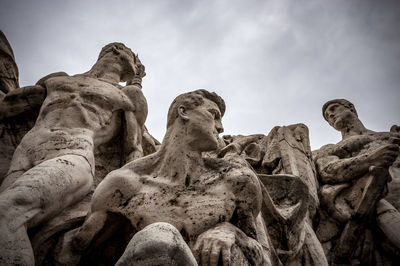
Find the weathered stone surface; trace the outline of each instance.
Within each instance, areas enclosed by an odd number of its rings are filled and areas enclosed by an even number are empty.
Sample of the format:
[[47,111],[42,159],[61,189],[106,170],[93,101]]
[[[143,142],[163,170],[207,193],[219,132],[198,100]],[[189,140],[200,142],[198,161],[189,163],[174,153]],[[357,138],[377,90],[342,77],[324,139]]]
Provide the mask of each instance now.
[[[143,155],[141,144],[144,123],[147,113],[147,103],[141,91],[140,81],[144,74],[144,68],[136,56],[122,44],[114,43],[103,48],[98,60],[89,72],[73,76],[69,76],[64,73],[48,76],[40,80],[37,85],[14,90],[8,94],[1,103],[2,116],[3,120],[26,111],[26,103],[41,105],[39,116],[34,126],[23,138],[15,152],[8,172],[1,185],[0,206],[2,215],[0,221],[0,244],[2,248],[0,256],[1,263],[7,265],[17,264],[30,265],[34,260],[26,229],[42,224],[58,214],[72,204],[81,200],[91,191],[95,168],[95,154],[104,145],[108,145],[118,135],[122,136],[123,148],[122,153],[118,157],[118,166]],[[123,88],[117,84],[121,81],[127,81],[127,86]]]
[[[2,104],[0,107],[0,184],[8,170],[12,157],[13,153],[23,137],[33,126],[39,111],[39,107],[30,105],[28,101],[21,102],[28,112],[4,119],[5,114],[10,112],[9,108],[5,108]],[[0,101],[3,101],[4,97],[14,90],[19,89],[18,76],[18,70],[12,49],[8,41],[1,30],[0,33]],[[13,109],[21,107],[19,106],[12,106]]]
[[15,62],[14,54],[10,44],[2,31],[0,31],[0,100],[9,92],[19,87],[18,79],[19,75],[18,68]]
[[[0,131],[0,265],[278,265],[324,265],[331,264],[394,265],[400,258],[400,216],[398,211],[400,190],[399,126],[393,125],[389,132],[374,132],[365,128],[358,119],[354,106],[346,100],[333,100],[324,105],[323,114],[331,125],[342,132],[343,140],[336,145],[327,145],[311,153],[307,126],[302,124],[274,127],[268,135],[232,136],[217,137],[223,131],[221,118],[225,111],[224,101],[217,94],[200,90],[178,96],[172,104],[168,114],[167,133],[162,144],[151,136],[144,124],[147,113],[147,103],[141,91],[141,80],[144,75],[144,68],[136,56],[122,44],[114,43],[104,47],[96,64],[88,72],[73,76],[60,72],[47,75],[32,86],[18,88],[18,71],[11,48],[4,36],[0,32]],[[127,86],[120,86],[118,81],[127,81]]]
[[302,124],[289,125],[291,126],[274,127],[268,135],[232,136],[224,136],[225,147],[219,152],[219,156],[225,156],[229,154],[236,154],[247,160],[258,174],[266,192],[264,193],[263,218],[266,224],[270,238],[281,262],[287,265],[295,264],[303,260],[305,265],[328,265],[322,247],[313,230],[312,219],[319,205],[318,192],[318,183],[316,177],[314,164],[312,160],[307,127]]
[[[256,219],[260,212],[262,195],[259,182],[256,176],[238,156],[238,161],[202,157],[202,152],[218,149],[218,133],[222,132],[221,117],[226,109],[223,100],[215,94],[200,90],[178,96],[171,105],[168,115],[167,133],[159,150],[153,154],[134,161],[111,173],[101,182],[93,195],[90,214],[74,239],[74,244],[77,249],[85,251],[95,244],[99,232],[103,229],[109,213],[116,213],[128,219],[133,226],[134,231],[139,232],[149,225],[160,222],[166,222],[174,226],[180,233],[192,251],[198,263],[202,265],[217,265],[219,258],[228,263],[234,257],[251,264],[269,264],[272,259],[266,256],[262,246],[257,240]],[[235,245],[234,254],[229,255]],[[124,254],[132,254],[128,251]]]
[[[324,146],[313,153],[321,183],[321,221],[317,232],[332,263],[347,264],[361,263],[365,265],[378,264],[382,261],[382,257],[389,257],[389,261],[398,256],[400,224],[392,221],[400,221],[399,212],[387,200],[398,206],[399,195],[397,189],[398,185],[399,151],[400,135],[394,130],[390,132],[374,132],[365,128],[358,118],[355,108],[348,100],[338,99],[327,102],[323,108],[323,115],[330,125],[342,133],[343,140],[338,143]],[[392,248],[386,248],[381,239],[386,237],[392,244]],[[381,231],[376,229],[377,224],[385,234],[380,237]],[[387,194],[387,186],[389,186],[389,195],[383,199]],[[374,255],[370,253],[374,250]]]
[[189,247],[184,240],[179,232],[175,227],[167,223],[160,222],[156,223],[153,223],[147,226],[137,233],[134,236],[129,243],[124,253],[115,265],[119,266],[150,265],[161,265],[194,266],[198,265]]

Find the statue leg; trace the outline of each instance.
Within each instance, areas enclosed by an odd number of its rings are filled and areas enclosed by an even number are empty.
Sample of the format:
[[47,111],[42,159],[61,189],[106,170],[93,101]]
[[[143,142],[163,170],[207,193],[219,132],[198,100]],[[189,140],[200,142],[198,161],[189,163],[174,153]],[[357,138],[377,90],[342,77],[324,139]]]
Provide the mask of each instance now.
[[168,223],[158,222],[147,226],[142,230],[135,234],[129,243],[125,251],[115,266],[142,265],[180,265],[184,266],[198,265],[189,247],[183,239],[180,233],[175,227]]
[[44,162],[28,170],[9,186],[0,194],[0,265],[34,265],[34,259],[31,244],[27,235],[27,229],[38,225],[61,212],[68,206],[84,197],[90,190],[93,180],[89,163],[83,157],[74,155],[65,155]]
[[380,228],[384,233],[389,240],[398,248],[400,248],[400,214],[398,210],[387,201],[384,198],[377,203],[376,212],[377,210],[377,223]]
[[26,155],[26,151],[20,146],[18,146],[15,151],[12,159],[7,173],[4,177],[0,177],[0,186],[0,193],[3,191],[18,179],[22,174],[34,166]]

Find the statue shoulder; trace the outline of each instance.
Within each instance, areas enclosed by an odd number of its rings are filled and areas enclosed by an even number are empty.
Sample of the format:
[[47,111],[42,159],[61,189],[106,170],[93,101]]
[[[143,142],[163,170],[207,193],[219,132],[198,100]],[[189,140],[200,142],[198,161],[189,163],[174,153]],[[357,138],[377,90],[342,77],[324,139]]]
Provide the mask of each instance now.
[[244,159],[240,156],[236,154],[229,154],[229,156],[225,156],[224,158],[204,158],[204,161],[207,168],[220,172],[226,172],[231,170],[232,169],[246,169],[250,170],[250,166],[245,159]]
[[206,158],[205,163],[206,167],[215,171],[219,174],[228,182],[235,186],[239,184],[241,186],[248,186],[252,187],[256,190],[255,193],[259,190],[259,182],[258,178],[256,174],[249,164],[242,157],[238,155],[230,156],[228,158]]
[[45,76],[38,81],[37,81],[36,85],[38,85],[44,87],[45,87],[45,82],[49,79],[55,77],[66,76],[70,76],[67,73],[63,72],[54,72],[56,73],[52,73]]
[[318,159],[326,156],[330,156],[334,154],[334,151],[336,144],[325,144],[327,145],[323,145],[320,149],[314,150],[312,152],[312,157],[314,161],[318,160]]
[[125,202],[141,189],[141,185],[139,176],[129,168],[123,167],[109,173],[100,183],[95,190],[92,199],[92,211],[97,211],[112,208],[110,209],[117,208],[116,206],[120,206],[121,202]]

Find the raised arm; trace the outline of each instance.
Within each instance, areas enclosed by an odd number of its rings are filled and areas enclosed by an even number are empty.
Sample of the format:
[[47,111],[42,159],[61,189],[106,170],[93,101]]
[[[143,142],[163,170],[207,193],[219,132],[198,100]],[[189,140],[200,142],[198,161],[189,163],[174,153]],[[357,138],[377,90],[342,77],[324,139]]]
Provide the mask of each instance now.
[[129,99],[134,107],[134,110],[124,110],[124,145],[125,163],[133,160],[143,156],[142,139],[144,128],[144,123],[147,117],[148,109],[146,100],[142,92],[140,87],[136,85],[130,85],[123,88],[122,90]]

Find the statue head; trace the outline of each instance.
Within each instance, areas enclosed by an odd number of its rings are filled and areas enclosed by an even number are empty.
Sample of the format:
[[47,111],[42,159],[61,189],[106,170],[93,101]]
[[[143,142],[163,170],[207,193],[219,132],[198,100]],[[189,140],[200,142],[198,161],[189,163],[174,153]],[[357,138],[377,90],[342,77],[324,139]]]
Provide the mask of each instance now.
[[[225,103],[223,99],[214,92],[210,92],[206,90],[202,89],[182,94],[175,98],[170,107],[168,112],[167,125],[167,133],[175,126],[186,127],[185,131],[187,134],[189,139],[192,138],[196,144],[193,144],[201,151],[215,150],[218,146],[218,134],[223,132],[221,118],[224,114],[225,110]],[[182,123],[176,123],[178,119]]]
[[323,116],[327,122],[337,130],[341,130],[342,128],[347,126],[346,121],[349,119],[345,119],[350,117],[354,118],[354,117],[358,118],[358,115],[354,106],[350,101],[343,99],[335,99],[327,102],[323,105],[322,112]]
[[129,77],[124,80],[131,83],[134,78],[138,78],[140,79],[146,75],[144,66],[141,62],[137,55],[134,54],[131,49],[127,47],[122,43],[117,42],[113,42],[103,47],[100,53],[97,61],[99,61],[103,58],[108,54],[111,53],[120,57],[125,67],[125,75]]
[[126,51],[131,57],[135,59],[136,57],[135,55],[130,48],[126,47],[123,43],[115,42],[107,44],[103,47],[99,55],[98,60],[99,60],[103,57],[110,52],[114,52],[116,50]]

